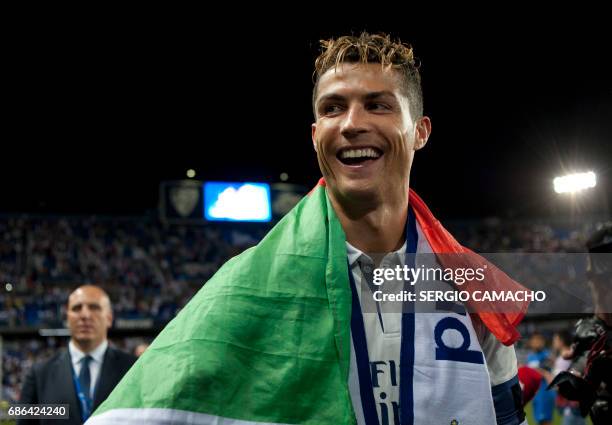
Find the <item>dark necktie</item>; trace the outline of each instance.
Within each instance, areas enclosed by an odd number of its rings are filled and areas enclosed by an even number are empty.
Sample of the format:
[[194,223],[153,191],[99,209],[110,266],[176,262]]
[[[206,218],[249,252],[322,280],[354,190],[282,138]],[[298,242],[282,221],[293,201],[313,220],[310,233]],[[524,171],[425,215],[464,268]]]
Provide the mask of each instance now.
[[92,357],[88,355],[81,360],[81,367],[78,379],[79,379],[79,383],[82,391],[89,400],[91,400],[90,386],[91,386],[90,364]]

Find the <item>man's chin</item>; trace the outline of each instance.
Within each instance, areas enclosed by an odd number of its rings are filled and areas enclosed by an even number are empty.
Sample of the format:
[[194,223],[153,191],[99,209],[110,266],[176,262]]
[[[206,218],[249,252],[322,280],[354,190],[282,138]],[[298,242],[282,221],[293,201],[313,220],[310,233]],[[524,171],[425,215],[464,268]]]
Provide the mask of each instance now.
[[84,344],[87,345],[92,343],[93,342],[95,338],[91,335],[85,334],[77,334],[72,336],[72,338],[80,344]]
[[346,202],[364,204],[376,204],[381,199],[380,186],[374,184],[370,181],[362,180],[353,180],[349,181],[343,181],[331,190],[341,202]]

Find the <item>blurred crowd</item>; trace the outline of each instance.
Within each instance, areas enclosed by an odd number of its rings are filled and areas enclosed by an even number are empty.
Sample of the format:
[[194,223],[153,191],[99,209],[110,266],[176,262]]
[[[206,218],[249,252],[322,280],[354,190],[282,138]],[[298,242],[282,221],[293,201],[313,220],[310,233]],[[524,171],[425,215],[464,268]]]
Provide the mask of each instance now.
[[588,237],[596,228],[598,224],[597,220],[583,220],[579,223],[573,223],[565,221],[554,222],[546,221],[510,221],[492,217],[487,219],[476,221],[472,220],[443,222],[449,231],[464,245],[479,253],[500,253],[504,252],[521,253],[574,253],[585,252],[585,243]]
[[524,403],[529,403],[532,417],[531,423],[542,425],[551,425],[556,422],[565,425],[586,425],[587,421],[581,414],[578,402],[566,399],[557,392],[555,387],[548,388],[555,376],[569,368],[571,363],[573,337],[571,326],[559,326],[555,332],[548,330],[542,332],[535,330],[525,335],[515,346],[519,365],[519,376],[522,386]]
[[225,229],[218,226],[164,226],[152,220],[81,218],[22,218],[0,218],[0,317],[0,327],[39,326],[61,326],[67,296],[75,286],[87,283],[95,283],[104,287],[114,302],[115,317],[121,319],[151,319],[156,323],[167,323],[225,261],[258,241],[262,235],[258,230]]

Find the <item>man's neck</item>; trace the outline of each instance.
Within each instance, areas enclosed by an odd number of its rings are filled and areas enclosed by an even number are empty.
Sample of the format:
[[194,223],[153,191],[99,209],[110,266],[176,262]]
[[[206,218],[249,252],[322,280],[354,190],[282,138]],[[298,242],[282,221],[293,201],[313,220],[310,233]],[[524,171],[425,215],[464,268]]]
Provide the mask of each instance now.
[[105,340],[99,341],[78,341],[74,339],[70,340],[73,342],[74,346],[82,352],[86,354],[90,353],[100,346]]
[[403,198],[394,203],[383,203],[370,208],[362,207],[360,211],[353,205],[347,205],[337,201],[330,195],[330,199],[345,233],[347,242],[366,254],[383,254],[395,251],[404,244],[404,232],[408,211],[408,197]]

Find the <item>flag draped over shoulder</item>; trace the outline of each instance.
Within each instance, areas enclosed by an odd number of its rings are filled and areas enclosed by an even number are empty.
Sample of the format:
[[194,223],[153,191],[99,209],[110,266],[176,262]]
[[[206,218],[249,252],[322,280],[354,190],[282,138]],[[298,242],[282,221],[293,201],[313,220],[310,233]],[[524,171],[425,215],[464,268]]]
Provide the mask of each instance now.
[[[173,423],[229,425],[277,424],[356,424],[348,387],[350,344],[351,294],[348,277],[345,235],[326,194],[323,179],[315,189],[275,226],[259,244],[227,262],[164,329],[89,420],[87,424],[169,424]],[[462,248],[431,214],[423,202],[411,190],[410,201],[418,221],[435,252],[460,252]],[[487,313],[480,319],[505,344],[511,344],[520,336],[514,327],[520,321],[527,307],[526,303],[518,308],[519,313]],[[514,291],[521,286],[500,272],[496,283]]]

